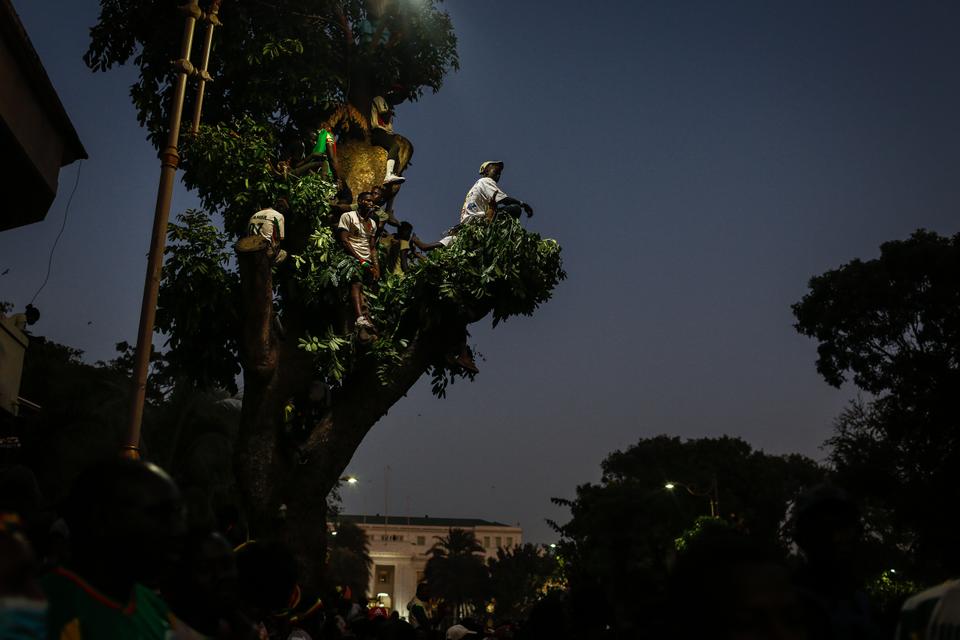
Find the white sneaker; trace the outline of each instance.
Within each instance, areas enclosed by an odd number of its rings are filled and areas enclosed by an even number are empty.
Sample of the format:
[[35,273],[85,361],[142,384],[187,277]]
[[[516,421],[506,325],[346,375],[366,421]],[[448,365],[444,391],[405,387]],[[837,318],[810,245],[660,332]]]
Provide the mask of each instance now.
[[405,181],[405,177],[392,174],[388,173],[385,177],[383,184],[386,185],[396,183],[401,183]]

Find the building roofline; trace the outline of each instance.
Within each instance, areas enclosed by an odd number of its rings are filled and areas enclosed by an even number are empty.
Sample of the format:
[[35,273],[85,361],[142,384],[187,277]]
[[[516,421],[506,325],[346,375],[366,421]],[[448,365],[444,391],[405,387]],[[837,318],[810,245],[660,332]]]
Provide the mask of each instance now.
[[64,139],[65,145],[64,155],[61,159],[61,166],[65,166],[79,159],[87,159],[88,155],[32,43],[19,17],[14,8],[11,0],[0,0],[0,35],[10,48],[11,53],[24,72],[26,79],[41,105]]
[[514,529],[521,529],[519,527],[498,522],[474,518],[449,518],[424,516],[420,517],[410,516],[393,516],[385,517],[379,514],[374,515],[356,514],[340,514],[333,520],[346,521],[358,524],[396,526],[427,526],[455,528],[500,527]]

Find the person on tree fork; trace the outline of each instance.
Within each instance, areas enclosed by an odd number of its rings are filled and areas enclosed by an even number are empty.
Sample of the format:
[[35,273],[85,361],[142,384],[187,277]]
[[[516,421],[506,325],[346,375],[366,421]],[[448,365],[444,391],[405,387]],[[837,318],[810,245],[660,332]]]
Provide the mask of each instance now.
[[271,242],[269,250],[272,255],[274,264],[279,264],[284,261],[287,256],[287,251],[277,248],[284,239],[284,214],[289,213],[289,206],[287,200],[282,197],[276,200],[272,208],[263,209],[257,212],[248,221],[247,236],[259,236]]
[[[374,203],[374,209],[371,216],[377,223],[378,227],[378,232],[382,233],[385,224],[389,224],[395,227],[399,226],[399,221],[393,216],[392,209],[387,209],[391,202],[387,197],[388,189],[380,186],[375,186],[370,190]],[[331,204],[331,209],[340,213],[351,211],[355,212],[358,211],[359,203],[345,202],[339,200]]]
[[347,211],[342,214],[338,223],[337,236],[347,253],[355,258],[359,263],[361,275],[351,284],[351,296],[356,319],[356,326],[362,339],[376,334],[376,329],[368,315],[364,312],[365,306],[363,292],[363,285],[372,286],[380,278],[380,272],[377,258],[376,243],[377,223],[372,214],[376,208],[371,192],[363,192],[358,195],[357,203],[358,207],[357,211]]
[[405,182],[405,178],[396,173],[399,169],[398,165],[400,149],[399,137],[393,131],[392,121],[395,113],[392,105],[382,96],[376,96],[372,102],[370,120],[370,139],[372,144],[381,147],[387,151],[388,155],[383,185],[388,185]]
[[298,177],[312,171],[317,171],[323,176],[337,184],[339,190],[343,190],[344,183],[337,156],[336,139],[332,130],[332,126],[327,123],[322,123],[318,129],[314,146],[310,154],[293,169],[292,173]]
[[499,214],[509,214],[516,218],[520,217],[521,211],[526,211],[528,217],[533,216],[533,209],[529,204],[509,196],[500,189],[498,183],[505,164],[501,161],[486,161],[481,164],[479,172],[481,177],[475,182],[466,195],[461,210],[459,224],[447,231],[445,236],[440,241],[444,246],[448,246],[452,243],[460,229],[465,224],[480,220],[491,219]]
[[407,221],[401,221],[396,234],[383,233],[380,241],[385,250],[382,254],[386,256],[382,263],[386,273],[394,275],[401,275],[411,266],[412,262],[419,259],[420,255],[417,250],[427,252],[443,246],[440,242],[428,243],[424,242],[413,233],[413,225]]

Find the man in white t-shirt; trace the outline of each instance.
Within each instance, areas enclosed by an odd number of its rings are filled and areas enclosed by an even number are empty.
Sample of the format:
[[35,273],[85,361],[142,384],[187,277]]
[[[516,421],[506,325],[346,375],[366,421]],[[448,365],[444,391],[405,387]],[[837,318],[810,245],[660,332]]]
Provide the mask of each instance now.
[[354,307],[357,329],[371,335],[375,333],[375,327],[364,309],[363,284],[372,285],[380,276],[376,247],[377,222],[372,215],[376,207],[371,192],[363,192],[357,196],[357,211],[346,211],[341,215],[337,229],[337,236],[346,251],[359,262],[362,276],[351,284],[351,296]]
[[460,223],[493,216],[499,213],[506,213],[518,218],[521,210],[526,211],[528,218],[534,214],[531,206],[504,193],[498,186],[498,182],[502,174],[504,163],[500,161],[487,161],[481,164],[479,172],[481,176],[468,192],[463,203],[460,216]]
[[286,198],[279,198],[272,208],[266,208],[255,213],[248,221],[247,236],[254,236],[258,235],[269,241],[275,265],[281,263],[287,256],[286,251],[278,248],[285,236],[284,226],[285,220],[284,213],[289,213],[289,207]]

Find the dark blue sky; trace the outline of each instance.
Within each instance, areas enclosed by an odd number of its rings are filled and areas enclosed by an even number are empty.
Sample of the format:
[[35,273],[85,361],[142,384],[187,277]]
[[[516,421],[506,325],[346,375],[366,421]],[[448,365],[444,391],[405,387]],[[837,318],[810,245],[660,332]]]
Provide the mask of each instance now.
[[[542,518],[565,518],[549,501],[599,477],[599,463],[608,452],[661,432],[687,437],[734,434],[773,454],[797,451],[819,458],[833,418],[854,391],[830,389],[814,371],[815,344],[794,333],[789,306],[803,296],[808,278],[856,257],[873,258],[884,240],[903,238],[920,226],[948,235],[960,231],[960,73],[960,4],[945,2],[533,2],[452,0],[446,3],[459,35],[462,67],[437,94],[399,108],[396,128],[414,142],[417,154],[396,207],[430,240],[451,225],[483,159],[506,161],[501,187],[537,207],[527,226],[562,242],[569,278],[536,317],[513,319],[493,332],[485,322],[471,330],[483,360],[477,381],[452,386],[446,400],[434,400],[422,382],[375,427],[349,469],[365,481],[344,490],[346,510],[383,513],[385,467],[389,465],[389,512],[480,517],[522,523],[530,540],[552,537]],[[36,331],[85,350],[91,359],[111,358],[114,342],[134,339],[159,165],[127,99],[132,68],[94,76],[80,61],[98,9],[94,0],[52,3],[13,0],[89,152],[49,282],[36,303],[44,314]],[[60,195],[43,223],[0,234],[0,298],[24,305],[38,288],[77,168],[62,172]],[[190,207],[196,200],[180,189],[173,210]]]

